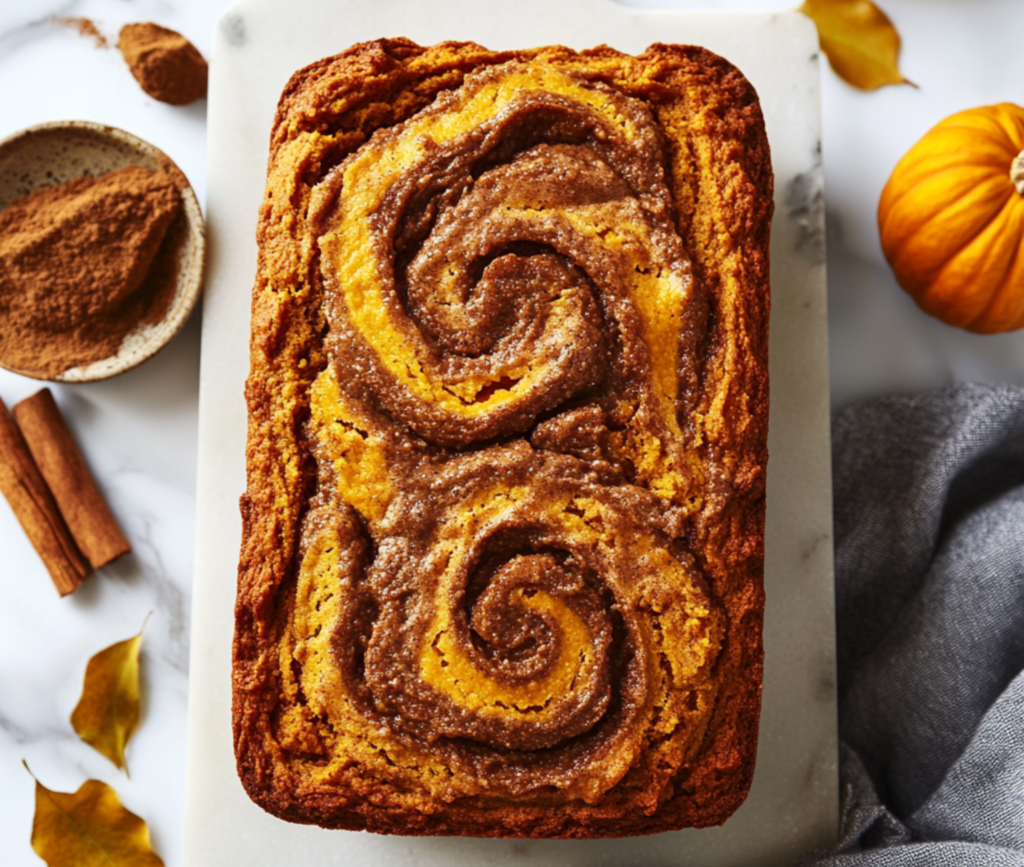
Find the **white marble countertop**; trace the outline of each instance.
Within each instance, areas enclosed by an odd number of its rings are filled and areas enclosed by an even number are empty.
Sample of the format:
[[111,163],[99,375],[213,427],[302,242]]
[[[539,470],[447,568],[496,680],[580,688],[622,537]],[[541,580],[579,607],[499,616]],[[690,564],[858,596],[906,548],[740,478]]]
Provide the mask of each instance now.
[[[23,757],[49,787],[71,792],[90,776],[114,785],[127,806],[148,820],[156,849],[169,867],[180,864],[190,594],[194,516],[199,327],[197,316],[167,349],[137,370],[107,382],[53,389],[136,553],[99,573],[72,597],[61,600],[6,505],[0,504],[0,833],[6,865],[40,864],[29,845],[33,805],[32,781],[19,765]],[[921,89],[891,88],[872,94],[857,93],[826,71],[823,77],[824,151],[829,229],[831,376],[834,405],[862,396],[970,380],[1024,382],[1024,333],[982,338],[954,330],[924,316],[896,286],[879,252],[874,217],[878,193],[896,160],[928,127],[955,110],[986,103],[1023,100],[1024,56],[1016,43],[1024,18],[1020,0],[880,0],[904,36],[903,70]],[[183,32],[206,54],[214,24],[229,0],[4,0],[0,13],[0,138],[42,120],[84,118],[120,126],[158,145],[182,167],[203,203],[206,189],[205,102],[174,109],[151,100],[138,89],[115,49],[98,50],[89,39],[46,23],[50,14],[89,16],[113,41],[122,22],[152,20]],[[143,717],[128,753],[131,781],[73,734],[67,720],[78,696],[86,659],[95,651],[134,632],[152,609],[143,649]],[[790,5],[770,0],[630,0],[630,5],[704,9],[781,9]],[[9,406],[40,387],[33,381],[0,371],[0,396]]]

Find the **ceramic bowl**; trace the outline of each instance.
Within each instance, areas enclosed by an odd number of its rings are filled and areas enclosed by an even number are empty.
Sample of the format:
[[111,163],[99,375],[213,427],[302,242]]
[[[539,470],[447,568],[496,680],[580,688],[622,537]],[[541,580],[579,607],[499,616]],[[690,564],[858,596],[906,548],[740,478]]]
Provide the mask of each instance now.
[[205,231],[203,218],[194,192],[182,173],[169,157],[153,145],[123,130],[88,121],[60,121],[33,126],[0,141],[0,211],[14,200],[44,187],[65,183],[88,174],[94,177],[136,164],[154,172],[167,172],[179,178],[186,227],[179,248],[176,292],[162,320],[154,324],[139,326],[128,334],[115,355],[67,370],[52,378],[7,366],[0,358],[0,365],[21,375],[61,382],[85,382],[105,379],[130,370],[154,355],[180,331],[194,307],[202,287],[205,251]]

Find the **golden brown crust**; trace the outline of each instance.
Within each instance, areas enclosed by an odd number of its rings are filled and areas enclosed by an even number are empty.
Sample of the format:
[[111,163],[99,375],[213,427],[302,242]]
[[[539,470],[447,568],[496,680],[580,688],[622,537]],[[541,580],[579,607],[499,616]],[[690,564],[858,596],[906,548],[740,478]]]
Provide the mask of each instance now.
[[[239,774],[253,801],[286,820],[385,833],[544,837],[612,837],[722,824],[745,798],[753,775],[760,701],[764,483],[767,449],[768,240],[773,198],[770,158],[757,96],[738,70],[702,48],[656,44],[635,59],[603,46],[580,54],[559,46],[500,54],[467,42],[421,47],[405,39],[360,44],[295,73],[282,95],[272,133],[253,307],[246,490],[234,644],[233,719]],[[490,301],[477,313],[451,312],[433,296],[445,280],[457,297],[465,274]],[[526,312],[535,285],[558,289],[558,311],[522,314],[542,330],[501,317],[509,296]],[[475,97],[509,101],[506,114],[463,125]],[[584,219],[604,221],[625,239],[614,257],[604,231],[593,237]],[[672,308],[678,345],[667,355],[658,313]],[[359,218],[359,206],[386,182],[393,191]],[[501,201],[525,200],[530,214],[502,214]],[[621,262],[651,275],[631,285]],[[456,118],[449,140],[429,124]],[[504,153],[476,127],[515,144]],[[520,364],[524,345],[538,358],[528,369]],[[375,276],[364,300],[359,274]],[[387,164],[408,161],[389,181]],[[573,183],[552,187],[553,171]],[[414,358],[406,378],[393,369]]]

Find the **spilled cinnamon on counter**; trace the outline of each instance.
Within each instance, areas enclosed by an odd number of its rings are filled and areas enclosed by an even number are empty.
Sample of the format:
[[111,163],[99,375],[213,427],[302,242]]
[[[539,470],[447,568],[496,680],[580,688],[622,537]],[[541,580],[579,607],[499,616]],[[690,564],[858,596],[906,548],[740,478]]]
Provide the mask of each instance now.
[[0,362],[10,369],[48,379],[69,369],[116,355],[125,337],[138,326],[160,322],[173,299],[177,281],[177,248],[184,230],[180,190],[172,177],[134,165],[95,178],[86,176],[61,185],[41,189],[11,203],[0,215]]
[[102,34],[91,19],[83,17],[65,16],[55,16],[52,20],[55,24],[71,28],[75,30],[81,36],[93,39],[97,48],[108,48],[108,43],[106,37]]
[[208,65],[194,45],[177,32],[153,23],[132,23],[124,26],[120,32],[118,46],[132,74],[145,92],[155,99],[173,105],[184,105],[207,95]]

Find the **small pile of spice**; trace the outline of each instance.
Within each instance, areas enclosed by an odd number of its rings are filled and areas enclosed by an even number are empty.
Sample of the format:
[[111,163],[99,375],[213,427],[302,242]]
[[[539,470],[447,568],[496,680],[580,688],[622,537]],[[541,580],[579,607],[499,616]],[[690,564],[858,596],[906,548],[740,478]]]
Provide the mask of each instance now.
[[118,46],[132,74],[145,92],[155,99],[173,105],[184,105],[205,96],[207,91],[208,65],[194,45],[177,32],[153,23],[131,23],[120,30]]
[[177,278],[177,246],[184,231],[180,190],[171,176],[134,165],[94,178],[88,176],[60,185],[41,189],[11,203],[0,215],[0,359],[6,367],[46,378],[117,353],[125,337],[138,326],[160,322],[175,294]]

